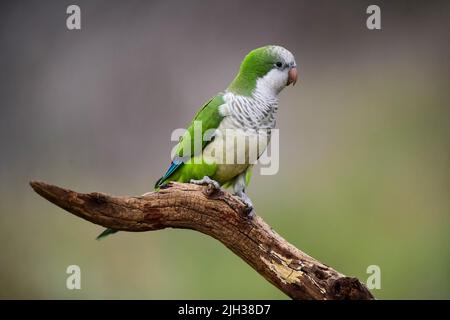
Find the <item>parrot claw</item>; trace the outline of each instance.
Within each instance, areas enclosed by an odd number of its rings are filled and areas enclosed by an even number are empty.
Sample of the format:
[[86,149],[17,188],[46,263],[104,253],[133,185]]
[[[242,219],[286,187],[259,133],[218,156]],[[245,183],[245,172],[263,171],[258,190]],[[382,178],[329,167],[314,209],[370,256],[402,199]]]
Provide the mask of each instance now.
[[212,187],[217,190],[221,189],[220,188],[220,184],[216,181],[212,179],[207,176],[204,176],[203,178],[199,180],[192,179],[191,178],[190,183],[198,185],[207,185]]
[[252,201],[251,200],[243,191],[241,191],[234,194],[241,199],[240,200],[245,204],[245,208],[244,211],[247,217],[251,219],[255,216],[255,212]]
[[254,206],[249,206],[247,205],[245,209],[245,212],[248,218],[251,219],[255,216],[255,211],[253,207]]

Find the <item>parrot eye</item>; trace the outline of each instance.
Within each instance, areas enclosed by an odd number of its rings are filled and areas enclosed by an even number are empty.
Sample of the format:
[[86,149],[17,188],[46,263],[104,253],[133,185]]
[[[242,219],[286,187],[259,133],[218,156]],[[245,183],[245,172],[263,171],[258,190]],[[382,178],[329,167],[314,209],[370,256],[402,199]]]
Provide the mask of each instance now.
[[276,67],[281,68],[283,66],[282,62],[276,62],[275,66],[276,64]]

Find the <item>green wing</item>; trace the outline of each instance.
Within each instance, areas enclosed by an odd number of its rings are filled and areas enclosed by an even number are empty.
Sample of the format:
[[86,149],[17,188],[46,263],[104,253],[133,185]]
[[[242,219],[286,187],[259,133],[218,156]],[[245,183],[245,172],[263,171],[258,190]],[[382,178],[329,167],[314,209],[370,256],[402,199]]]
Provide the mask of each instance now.
[[208,130],[217,128],[220,124],[223,118],[219,111],[219,107],[224,104],[223,95],[219,94],[207,102],[196,115],[191,124],[177,145],[176,155],[165,174],[155,183],[155,188],[158,188],[162,185],[188,160],[197,155],[193,151],[199,151],[194,149],[194,133],[195,127],[194,122],[196,121],[201,122],[202,145],[201,149],[202,151],[211,140],[203,141],[204,133]]

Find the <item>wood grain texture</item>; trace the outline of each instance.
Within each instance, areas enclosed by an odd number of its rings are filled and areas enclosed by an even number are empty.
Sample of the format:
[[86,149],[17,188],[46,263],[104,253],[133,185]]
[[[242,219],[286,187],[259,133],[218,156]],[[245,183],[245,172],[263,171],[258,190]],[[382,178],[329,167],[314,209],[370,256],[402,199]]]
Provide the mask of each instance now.
[[179,228],[196,230],[217,239],[246,262],[267,280],[293,299],[375,299],[366,287],[357,278],[347,277],[299,250],[279,235],[257,215],[252,219],[247,218],[244,213],[245,206],[239,199],[222,190],[216,190],[210,186],[201,186],[190,184],[172,183],[157,192],[150,192],[142,196],[115,197],[96,192],[84,194],[41,182],[30,182],[32,188],[40,195],[54,204],[79,217],[102,226],[125,231],[149,231],[167,228]]

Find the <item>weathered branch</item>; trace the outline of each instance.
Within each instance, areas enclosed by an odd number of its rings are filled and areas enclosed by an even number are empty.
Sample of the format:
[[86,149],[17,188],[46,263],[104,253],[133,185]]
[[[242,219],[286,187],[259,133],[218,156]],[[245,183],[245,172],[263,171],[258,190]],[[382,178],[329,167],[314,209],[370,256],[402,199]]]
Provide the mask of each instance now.
[[41,182],[31,182],[32,188],[44,198],[75,215],[96,224],[124,231],[147,231],[168,228],[182,228],[196,230],[217,239],[245,261],[271,283],[293,299],[375,299],[372,295],[358,279],[345,276],[304,253],[289,243],[275,232],[258,215],[249,220],[244,214],[244,206],[241,201],[225,191],[189,184],[174,183],[159,191],[135,197],[114,197],[100,193],[83,194]]

